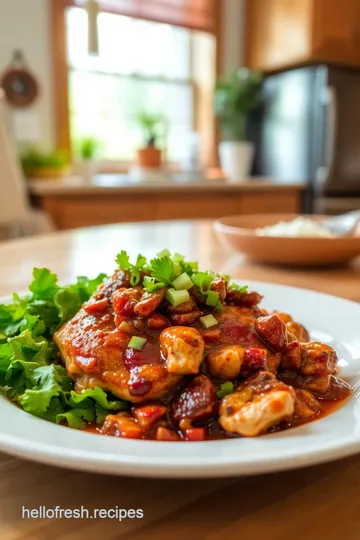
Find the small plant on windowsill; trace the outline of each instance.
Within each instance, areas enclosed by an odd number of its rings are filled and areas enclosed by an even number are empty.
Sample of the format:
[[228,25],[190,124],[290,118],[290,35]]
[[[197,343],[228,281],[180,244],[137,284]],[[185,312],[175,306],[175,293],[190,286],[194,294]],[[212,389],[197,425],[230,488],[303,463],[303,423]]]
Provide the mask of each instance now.
[[144,135],[145,145],[144,147],[139,149],[137,153],[137,159],[139,167],[148,168],[161,168],[162,152],[157,146],[158,133],[158,129],[162,119],[160,115],[152,114],[143,111],[138,114],[138,123],[142,130]]
[[98,155],[100,146],[99,142],[96,138],[89,136],[79,139],[78,146],[78,154],[81,160],[79,167],[79,171],[81,176],[87,181],[91,182],[93,176],[97,173],[98,167],[98,161],[95,159]]

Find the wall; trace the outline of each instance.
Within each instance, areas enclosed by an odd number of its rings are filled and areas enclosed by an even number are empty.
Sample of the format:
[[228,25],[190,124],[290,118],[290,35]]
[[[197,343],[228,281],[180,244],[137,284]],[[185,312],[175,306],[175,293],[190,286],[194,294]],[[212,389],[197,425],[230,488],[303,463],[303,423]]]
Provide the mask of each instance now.
[[244,38],[244,0],[222,0],[223,4],[223,16],[221,32],[222,38],[222,56],[221,60],[222,72],[225,74],[234,70],[243,64],[244,54],[243,44]]
[[54,142],[54,130],[52,90],[52,83],[49,11],[50,0],[0,0],[0,73],[8,67],[14,49],[22,49],[25,53],[29,68],[37,77],[40,87],[40,96],[31,108],[36,115],[38,122],[39,143],[45,148],[50,149]]

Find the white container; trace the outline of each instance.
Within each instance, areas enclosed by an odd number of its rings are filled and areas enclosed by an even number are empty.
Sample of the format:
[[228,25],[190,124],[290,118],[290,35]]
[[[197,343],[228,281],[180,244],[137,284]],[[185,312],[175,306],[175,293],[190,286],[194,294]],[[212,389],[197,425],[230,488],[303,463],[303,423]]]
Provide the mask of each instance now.
[[83,178],[86,183],[92,183],[93,177],[98,173],[99,165],[98,160],[89,159],[88,160],[84,160],[79,162],[77,165],[76,169],[77,169],[79,175]]
[[219,144],[219,152],[221,168],[227,180],[232,183],[239,183],[247,181],[251,170],[254,153],[254,146],[252,143],[245,141],[224,141]]

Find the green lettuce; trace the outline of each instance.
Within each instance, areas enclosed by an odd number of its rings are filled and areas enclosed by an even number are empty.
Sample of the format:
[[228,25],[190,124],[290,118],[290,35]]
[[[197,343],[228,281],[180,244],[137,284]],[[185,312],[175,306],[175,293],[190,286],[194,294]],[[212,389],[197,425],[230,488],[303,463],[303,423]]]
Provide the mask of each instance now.
[[110,399],[105,391],[98,387],[87,390],[80,394],[74,392],[74,382],[68,375],[65,368],[59,362],[59,352],[52,338],[55,331],[65,322],[74,316],[84,302],[88,300],[105,278],[106,274],[101,274],[94,279],[89,279],[83,276],[77,278],[77,283],[62,287],[58,283],[57,276],[45,268],[34,268],[33,279],[29,287],[30,294],[22,299],[14,293],[12,304],[0,304],[0,385],[6,392],[7,397],[32,415],[57,423],[64,423],[72,427],[81,429],[87,421],[101,423],[108,412],[127,409],[127,403],[121,400]]

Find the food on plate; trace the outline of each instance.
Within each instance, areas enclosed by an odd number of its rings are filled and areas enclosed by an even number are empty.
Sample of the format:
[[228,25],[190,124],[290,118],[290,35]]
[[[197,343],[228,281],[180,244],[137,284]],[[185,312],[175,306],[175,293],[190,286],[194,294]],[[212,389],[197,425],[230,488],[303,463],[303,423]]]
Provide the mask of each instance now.
[[118,267],[110,278],[103,274],[92,280],[80,276],[75,284],[61,287],[55,275],[46,269],[35,269],[29,297],[21,298],[14,294],[13,304],[0,305],[0,385],[6,390],[8,398],[28,412],[43,419],[109,436],[164,441],[199,441],[240,436],[252,437],[302,424],[327,414],[350,395],[350,386],[337,377],[337,354],[329,345],[311,341],[307,330],[287,313],[267,311],[261,307],[262,294],[231,281],[229,276],[199,270],[196,262],[186,260],[184,256],[165,250],[149,261],[140,254],[133,263],[124,250],[116,258]]
[[270,226],[267,226],[255,229],[255,234],[259,236],[282,237],[303,237],[332,238],[336,236],[327,229],[319,222],[307,217],[300,216],[288,222],[282,221]]

